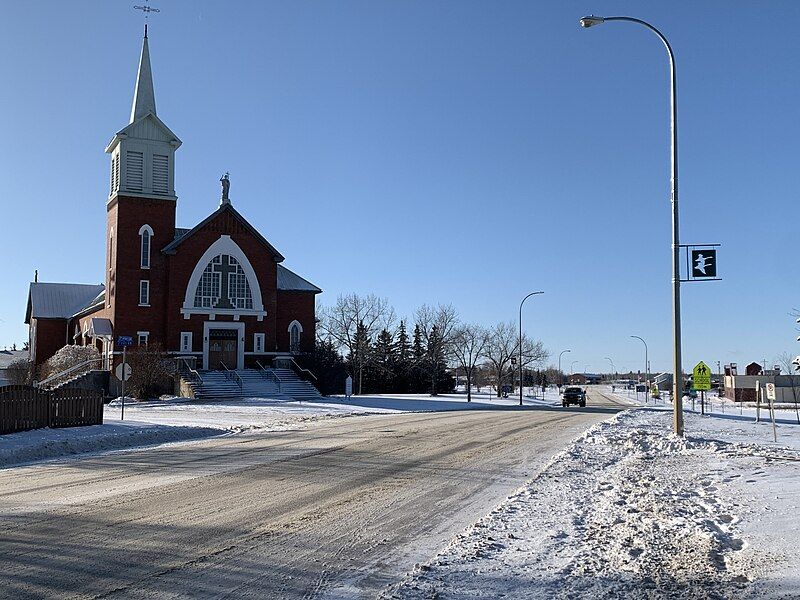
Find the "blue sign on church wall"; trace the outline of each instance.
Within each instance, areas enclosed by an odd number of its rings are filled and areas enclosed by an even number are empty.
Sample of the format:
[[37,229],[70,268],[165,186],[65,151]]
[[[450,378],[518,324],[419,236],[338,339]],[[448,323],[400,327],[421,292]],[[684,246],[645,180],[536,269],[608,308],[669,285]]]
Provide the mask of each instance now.
[[131,336],[118,336],[117,339],[117,345],[120,346],[132,346],[133,344],[133,337]]

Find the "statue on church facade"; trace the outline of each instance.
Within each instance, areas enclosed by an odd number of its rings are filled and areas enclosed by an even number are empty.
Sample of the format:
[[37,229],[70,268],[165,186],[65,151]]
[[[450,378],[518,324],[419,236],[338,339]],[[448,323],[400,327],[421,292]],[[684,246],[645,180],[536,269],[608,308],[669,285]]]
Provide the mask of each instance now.
[[222,186],[222,192],[221,203],[230,203],[229,195],[230,181],[228,171],[221,177],[220,181]]

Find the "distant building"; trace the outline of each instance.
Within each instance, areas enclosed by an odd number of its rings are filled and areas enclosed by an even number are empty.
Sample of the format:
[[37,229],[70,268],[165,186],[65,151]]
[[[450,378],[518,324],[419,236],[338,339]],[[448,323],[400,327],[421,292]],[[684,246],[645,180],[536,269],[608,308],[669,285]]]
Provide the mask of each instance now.
[[568,376],[568,380],[569,384],[576,385],[595,384],[599,383],[603,380],[603,376],[599,374],[583,373],[576,373]]

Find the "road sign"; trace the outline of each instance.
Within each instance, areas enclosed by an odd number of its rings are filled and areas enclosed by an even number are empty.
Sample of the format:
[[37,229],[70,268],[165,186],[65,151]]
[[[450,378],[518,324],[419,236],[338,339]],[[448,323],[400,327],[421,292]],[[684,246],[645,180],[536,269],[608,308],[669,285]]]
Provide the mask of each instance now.
[[701,360],[693,369],[693,378],[692,388],[695,390],[711,390],[711,369]]
[[117,336],[117,345],[121,347],[133,346],[134,341],[132,336]]
[[765,383],[766,392],[766,396],[768,400],[775,401],[776,399],[776,388],[774,383]]
[[126,362],[122,363],[116,367],[115,372],[116,377],[121,381],[127,381],[131,377],[132,371],[131,365]]
[[716,249],[691,249],[691,270],[692,278],[698,279],[713,278],[717,278],[717,270]]
[[352,377],[348,375],[348,376],[345,381],[345,394],[348,399],[352,396],[352,392],[353,382]]

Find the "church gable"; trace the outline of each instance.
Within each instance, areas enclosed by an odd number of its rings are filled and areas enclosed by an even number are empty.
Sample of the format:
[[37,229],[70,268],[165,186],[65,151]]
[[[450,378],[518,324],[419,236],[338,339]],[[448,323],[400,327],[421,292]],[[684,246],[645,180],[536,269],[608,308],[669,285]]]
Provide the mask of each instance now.
[[206,236],[212,234],[253,237],[273,258],[275,262],[282,262],[284,258],[244,217],[229,204],[222,204],[217,210],[192,229],[174,240],[164,248],[163,252],[167,254],[176,254],[180,247],[199,233],[204,232]]
[[[130,124],[116,134],[114,139],[127,137],[150,141],[171,143],[176,147],[181,144],[179,138],[155,115],[150,113]],[[113,139],[109,147],[113,146],[114,142]]]
[[231,235],[223,234],[209,246],[195,264],[186,286],[181,312],[186,318],[192,314],[213,314],[250,315],[258,317],[259,322],[266,314],[262,297],[262,287],[268,278],[268,274],[257,274],[252,262],[243,249],[234,240]]

